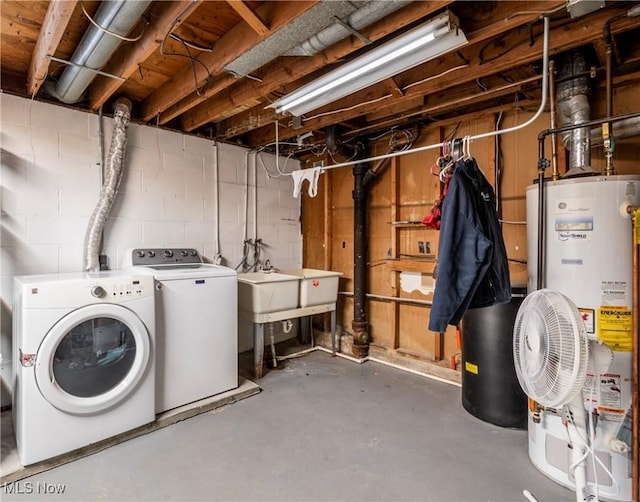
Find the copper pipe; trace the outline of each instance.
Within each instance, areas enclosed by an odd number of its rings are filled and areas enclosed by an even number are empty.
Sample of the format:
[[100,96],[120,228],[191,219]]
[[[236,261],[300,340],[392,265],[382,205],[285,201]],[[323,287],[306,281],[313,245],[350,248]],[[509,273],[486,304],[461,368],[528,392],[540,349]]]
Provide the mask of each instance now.
[[632,350],[632,459],[632,500],[636,502],[640,500],[639,462],[640,434],[639,398],[640,358],[639,314],[640,304],[639,280],[640,242],[640,208],[634,208],[633,215],[633,229],[632,240],[633,248],[632,271],[633,275],[632,280],[632,333],[633,337]]
[[[550,113],[550,127],[552,130],[556,128],[557,124],[556,120],[555,95],[555,64],[552,59],[549,63],[549,91]],[[551,137],[552,163],[552,179],[555,181],[559,179],[557,144],[557,134],[552,132]]]
[[[606,116],[610,118],[613,114],[613,76],[612,72],[613,46],[611,42],[607,42],[606,47]],[[602,124],[602,133],[604,141],[606,162],[605,171],[605,175],[609,176],[614,174],[613,159],[614,143],[612,125],[611,123]]]

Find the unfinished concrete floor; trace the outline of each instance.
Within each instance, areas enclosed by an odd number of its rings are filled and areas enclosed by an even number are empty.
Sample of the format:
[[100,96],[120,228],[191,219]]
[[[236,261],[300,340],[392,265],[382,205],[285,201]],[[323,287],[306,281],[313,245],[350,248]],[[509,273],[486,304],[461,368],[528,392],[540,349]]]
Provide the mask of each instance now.
[[[19,481],[12,489],[1,487],[1,500],[313,500],[526,501],[521,491],[526,488],[541,501],[575,501],[575,494],[542,476],[528,461],[526,431],[507,430],[483,422],[468,414],[460,405],[460,388],[371,362],[361,365],[317,351],[302,358],[287,361],[282,370],[270,370],[259,383],[263,391],[258,395],[130,440],[93,455]],[[44,494],[61,486],[65,488],[63,495]]]

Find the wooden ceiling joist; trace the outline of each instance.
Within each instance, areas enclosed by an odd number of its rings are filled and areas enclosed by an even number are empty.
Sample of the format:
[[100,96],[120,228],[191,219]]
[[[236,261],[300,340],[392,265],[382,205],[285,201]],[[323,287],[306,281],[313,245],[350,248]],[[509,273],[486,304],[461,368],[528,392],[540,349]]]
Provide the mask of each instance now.
[[[396,98],[396,103],[411,98],[418,94],[426,95],[442,91],[467,82],[489,75],[495,75],[541,59],[542,37],[539,32],[534,44],[530,46],[528,33],[513,31],[503,39],[504,47],[512,47],[508,54],[480,64],[479,54],[481,47],[476,43],[469,55],[470,64],[466,67],[438,78],[413,87],[401,98]],[[604,12],[597,13],[587,18],[566,22],[564,29],[556,29],[550,45],[550,55],[557,54],[573,48],[592,43],[601,37],[603,23],[617,12],[624,12],[624,6]],[[320,129],[337,121],[347,121],[365,114],[367,109],[357,108],[352,110],[342,112],[331,116],[327,115],[303,122],[303,127],[295,130],[290,127],[280,129],[279,133],[282,140],[316,129]],[[272,128],[265,127],[250,134],[251,144],[267,144],[275,140]],[[455,55],[451,55],[431,63],[434,74],[441,73],[447,66],[451,66],[451,58]],[[616,26],[616,31],[623,31],[638,24],[634,18],[624,18]]]
[[[275,91],[287,84],[312,73],[346,56],[365,45],[363,41],[354,37],[348,37],[316,55],[307,57],[289,57],[284,60],[272,62],[265,67],[265,78],[260,82],[245,80],[226,93],[221,93],[219,88],[215,94],[205,92],[204,98],[213,97],[209,100],[189,98],[190,105],[196,100],[201,105],[180,110],[183,115],[182,122],[186,130],[190,131],[220,117],[223,112],[229,108],[230,104],[237,106],[253,99],[258,95],[264,95]],[[415,2],[361,31],[370,41],[376,41],[398,29],[429,15],[445,7],[448,2],[434,1]]]
[[66,1],[53,1],[49,3],[48,9],[30,62],[28,74],[27,90],[29,95],[33,96],[37,93],[47,74],[50,61],[49,56],[53,56],[60,42],[75,9],[77,2],[76,0],[70,0]]
[[244,20],[257,34],[264,37],[269,33],[269,29],[258,15],[254,12],[241,0],[227,0],[227,2]]
[[[504,30],[509,30],[533,21],[539,18],[538,10],[543,6],[548,7],[556,7],[564,2],[537,2],[532,4],[531,11],[519,16],[513,16],[505,19],[506,12],[502,11],[494,12],[487,28],[474,32],[468,36],[470,46],[483,44],[489,39]],[[220,109],[228,109],[230,105],[228,95],[221,94],[206,102],[183,115],[183,127],[187,130],[192,130],[210,121],[215,120]],[[286,61],[280,63],[281,68],[270,69],[267,73],[271,78],[275,78],[280,82],[287,82],[287,76],[292,81],[301,77],[297,73],[306,65],[317,64],[314,70],[324,67],[319,57],[327,57],[322,53],[298,64],[296,60],[290,63]],[[264,88],[266,81],[261,83],[246,82],[242,85],[247,88],[242,95],[239,89],[234,89],[233,102],[237,103],[242,101],[242,96],[253,97],[258,93],[274,92],[278,87],[268,89]],[[451,67],[459,65],[457,56],[452,54],[444,58],[440,58],[431,63],[434,78]],[[405,97],[413,97],[418,94],[417,89],[429,89],[427,84],[414,89],[403,91]],[[232,121],[225,121],[225,126],[219,127],[219,131],[224,134],[225,130],[239,130],[245,128],[239,128],[232,125],[226,126]],[[366,112],[366,110],[353,110],[353,116],[358,116]],[[254,129],[260,127],[259,122],[251,121]],[[472,80],[482,74],[483,69],[477,69],[477,74]],[[454,80],[458,78],[458,71],[450,75]],[[266,114],[256,111],[260,116],[266,118]],[[337,48],[339,43],[331,49]],[[404,99],[398,95],[397,99]],[[439,82],[442,77],[437,78]]]
[[[116,54],[104,71],[110,74],[128,78],[138,69],[138,65],[151,56],[158,48],[167,34],[187,19],[197,8],[203,0],[182,0],[184,1],[168,2],[162,4],[162,11],[152,18],[151,24],[147,29],[142,39],[135,43],[128,45],[123,51]],[[96,110],[103,104],[119,89],[123,82],[119,80],[100,76],[92,85],[90,89],[91,100],[90,105],[91,109]]]
[[[254,32],[247,32],[245,24],[239,23],[217,42],[212,51],[201,55],[200,60],[207,69],[206,72],[200,65],[196,65],[194,70],[190,67],[182,71],[153,93],[143,102],[141,110],[141,119],[146,122],[195,91],[193,71],[195,71],[199,86],[207,79],[222,72],[225,66],[265,38]],[[276,2],[266,2],[257,9],[260,16],[271,21],[270,34],[280,29],[315,5],[319,0],[308,1]]]

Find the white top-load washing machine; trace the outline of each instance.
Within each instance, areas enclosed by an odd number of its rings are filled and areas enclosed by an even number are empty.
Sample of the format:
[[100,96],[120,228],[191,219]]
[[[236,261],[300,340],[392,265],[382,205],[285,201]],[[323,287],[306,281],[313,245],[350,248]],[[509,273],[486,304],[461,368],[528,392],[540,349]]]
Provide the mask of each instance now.
[[125,268],[136,273],[146,273],[154,276],[156,281],[156,331],[157,335],[156,396],[156,412],[159,413],[236,388],[238,383],[237,320],[237,274],[235,270],[222,266],[204,263],[196,249],[143,248],[130,250],[125,259]]
[[14,281],[13,336],[13,414],[18,454],[22,464],[29,465],[85,446],[152,422],[155,418],[154,339],[155,322],[154,283],[151,277],[109,272],[93,273],[72,273],[16,277]]

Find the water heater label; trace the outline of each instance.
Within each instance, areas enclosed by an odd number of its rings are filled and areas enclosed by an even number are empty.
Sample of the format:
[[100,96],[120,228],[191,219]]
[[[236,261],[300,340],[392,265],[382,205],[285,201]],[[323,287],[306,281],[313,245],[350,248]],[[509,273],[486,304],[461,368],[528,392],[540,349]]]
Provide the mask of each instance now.
[[585,329],[588,334],[595,334],[595,312],[593,309],[579,308],[580,314],[585,324]]
[[603,306],[598,309],[597,318],[597,338],[615,351],[624,352],[632,352],[632,311],[626,307],[619,307]]
[[627,305],[628,293],[628,285],[627,281],[602,281],[601,286],[601,304],[604,306],[623,306]]
[[576,197],[559,200],[555,209],[555,227],[557,238],[561,241],[587,241],[591,240],[594,227],[593,204],[593,199],[590,197]]

